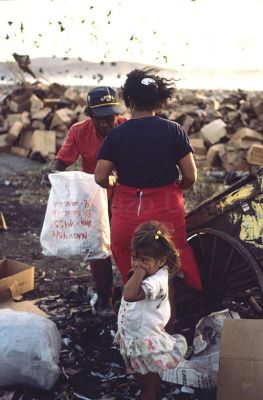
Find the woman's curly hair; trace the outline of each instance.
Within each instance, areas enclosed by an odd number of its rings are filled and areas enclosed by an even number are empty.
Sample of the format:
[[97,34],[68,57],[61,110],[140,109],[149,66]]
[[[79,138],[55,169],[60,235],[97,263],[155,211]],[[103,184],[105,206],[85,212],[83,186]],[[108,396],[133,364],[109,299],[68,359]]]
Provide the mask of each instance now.
[[130,108],[131,106],[135,106],[139,110],[156,110],[166,106],[168,99],[172,99],[174,97],[176,88],[175,85],[175,81],[173,78],[169,79],[163,78],[158,75],[158,70],[153,68],[145,68],[143,69],[134,69],[129,73],[123,87],[121,88],[122,94],[126,107]]
[[137,227],[135,231],[132,239],[131,246],[132,253],[136,256],[140,256],[140,254],[146,255],[158,259],[158,258],[167,257],[166,265],[168,266],[169,273],[169,277],[172,277],[180,270],[179,253],[175,247],[171,234],[169,230],[166,225],[157,221],[153,220],[149,220],[141,224]]

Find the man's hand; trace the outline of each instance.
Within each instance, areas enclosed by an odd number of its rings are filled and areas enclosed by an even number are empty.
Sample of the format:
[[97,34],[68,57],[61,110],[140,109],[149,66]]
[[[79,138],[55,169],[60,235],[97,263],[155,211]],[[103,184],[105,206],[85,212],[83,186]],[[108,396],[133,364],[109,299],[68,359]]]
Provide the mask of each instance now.
[[49,166],[44,169],[43,170],[41,182],[41,185],[47,186],[51,186],[49,179],[49,177],[48,177],[50,173],[53,173],[57,171],[53,169]]
[[50,186],[50,182],[48,176],[51,172],[52,173],[59,171],[64,171],[66,167],[63,161],[56,159],[52,161],[49,166],[44,169],[43,170],[41,182],[41,186],[42,185]]

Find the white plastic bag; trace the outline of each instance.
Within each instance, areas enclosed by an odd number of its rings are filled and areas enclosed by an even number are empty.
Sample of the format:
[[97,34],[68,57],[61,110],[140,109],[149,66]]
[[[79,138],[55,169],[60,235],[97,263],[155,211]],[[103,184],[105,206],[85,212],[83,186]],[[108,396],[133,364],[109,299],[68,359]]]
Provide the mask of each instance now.
[[0,312],[0,386],[4,386],[22,384],[46,390],[50,390],[58,378],[60,373],[58,365],[61,345],[61,336],[54,322],[48,319],[33,313],[25,312],[19,312],[9,309],[2,309]]
[[107,191],[95,183],[94,175],[85,173],[80,171],[67,171],[50,174],[49,178],[52,186],[50,192],[43,226],[40,237],[40,241],[42,248],[42,253],[46,256],[68,257],[81,256],[84,260],[103,259],[110,256],[110,229],[108,211]]

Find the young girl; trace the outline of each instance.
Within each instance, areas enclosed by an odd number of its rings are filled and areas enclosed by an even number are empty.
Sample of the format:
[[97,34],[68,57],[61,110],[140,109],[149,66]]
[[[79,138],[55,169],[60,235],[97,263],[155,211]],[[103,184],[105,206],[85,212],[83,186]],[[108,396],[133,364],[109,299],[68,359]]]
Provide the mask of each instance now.
[[131,248],[132,254],[131,264],[132,268],[132,275],[124,287],[122,300],[118,316],[118,330],[115,339],[128,369],[139,374],[142,389],[140,399],[150,400],[161,399],[159,376],[163,370],[175,368],[186,352],[187,346],[185,338],[180,335],[170,336],[164,329],[170,317],[170,305],[168,297],[168,278],[174,275],[179,270],[178,253],[168,230],[166,226],[156,221],[150,221],[140,224],[133,236]]

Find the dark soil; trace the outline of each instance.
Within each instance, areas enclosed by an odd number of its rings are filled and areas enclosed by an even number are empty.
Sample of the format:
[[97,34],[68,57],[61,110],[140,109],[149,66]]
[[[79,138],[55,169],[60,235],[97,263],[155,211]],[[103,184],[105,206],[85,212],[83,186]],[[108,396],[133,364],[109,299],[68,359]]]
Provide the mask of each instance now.
[[[41,253],[39,238],[44,218],[49,188],[40,184],[42,172],[45,165],[22,158],[0,154],[0,210],[4,215],[9,230],[0,230],[0,258],[15,259],[35,266],[35,286],[34,290],[24,295],[24,300],[36,300],[38,307],[45,311],[56,324],[61,334],[63,341],[60,360],[61,376],[50,392],[31,389],[28,387],[0,388],[0,399],[21,400],[37,400],[108,399],[138,399],[139,387],[135,378],[125,375],[125,369],[119,352],[113,346],[113,337],[116,330],[116,320],[105,321],[92,314],[86,289],[93,287],[93,282],[89,269],[89,264],[80,260],[57,259],[44,257]],[[163,399],[212,400],[216,397],[215,390],[193,390],[193,393],[186,393],[182,387],[174,385],[162,383]],[[116,269],[113,283],[116,287],[120,287],[120,278]]]
[[[92,314],[86,289],[93,287],[93,283],[88,264],[79,260],[74,260],[47,258],[42,255],[39,239],[44,217],[49,192],[49,188],[40,184],[42,172],[45,165],[22,158],[0,154],[0,210],[4,215],[9,230],[0,230],[0,258],[15,259],[35,266],[35,286],[34,290],[24,295],[24,300],[37,300],[37,306],[49,314],[50,318],[55,322],[62,336],[63,342],[60,360],[61,376],[50,392],[46,392],[25,387],[5,388],[0,389],[0,399],[5,399],[8,394],[12,400],[52,400],[57,399],[68,400],[80,398],[87,399],[138,399],[139,387],[135,379],[125,375],[125,370],[122,359],[117,350],[112,347],[114,333],[116,329],[116,320],[106,322]],[[195,391],[191,394],[182,392],[179,386],[163,383],[163,394],[165,399],[215,399],[215,393],[211,391]],[[120,277],[115,270],[114,285],[120,287]]]

